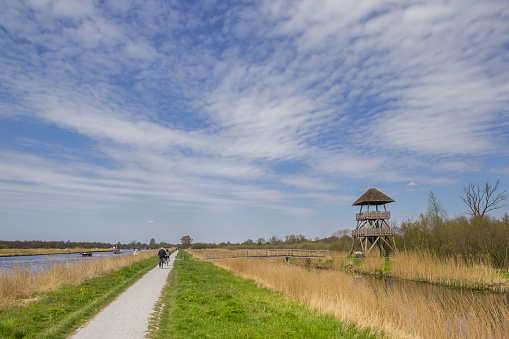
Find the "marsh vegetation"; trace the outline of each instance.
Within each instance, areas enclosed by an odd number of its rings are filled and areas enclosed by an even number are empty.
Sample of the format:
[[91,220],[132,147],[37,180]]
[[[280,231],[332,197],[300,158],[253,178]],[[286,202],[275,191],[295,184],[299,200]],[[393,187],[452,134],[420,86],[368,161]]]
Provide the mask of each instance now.
[[215,265],[229,270],[245,278],[255,281],[258,285],[278,291],[308,305],[313,309],[335,316],[338,320],[356,324],[362,328],[376,327],[391,336],[405,338],[411,337],[430,338],[504,338],[509,332],[509,302],[506,294],[488,293],[478,293],[470,289],[449,289],[430,284],[410,283],[396,280],[368,279],[362,275],[349,273],[339,270],[317,270],[295,265],[288,265],[280,259],[228,259],[215,261]]

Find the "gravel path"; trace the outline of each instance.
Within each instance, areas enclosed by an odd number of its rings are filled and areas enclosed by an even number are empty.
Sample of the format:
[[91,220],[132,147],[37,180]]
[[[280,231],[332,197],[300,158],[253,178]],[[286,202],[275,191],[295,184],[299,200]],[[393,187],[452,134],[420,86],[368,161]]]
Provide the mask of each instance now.
[[100,312],[85,325],[79,328],[69,339],[127,338],[138,339],[143,338],[148,326],[148,320],[151,314],[165,284],[167,276],[172,268],[177,252],[171,254],[169,265],[165,265],[162,269],[157,266],[145,275]]

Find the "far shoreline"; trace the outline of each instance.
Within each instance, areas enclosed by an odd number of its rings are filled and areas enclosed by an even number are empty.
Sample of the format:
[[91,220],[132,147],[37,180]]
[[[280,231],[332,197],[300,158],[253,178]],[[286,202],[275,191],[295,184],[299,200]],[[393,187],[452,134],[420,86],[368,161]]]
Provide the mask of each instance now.
[[70,254],[84,252],[112,252],[114,248],[97,248],[93,249],[79,248],[57,249],[47,249],[42,248],[38,249],[0,249],[0,257],[9,257],[24,256],[43,255],[66,254]]

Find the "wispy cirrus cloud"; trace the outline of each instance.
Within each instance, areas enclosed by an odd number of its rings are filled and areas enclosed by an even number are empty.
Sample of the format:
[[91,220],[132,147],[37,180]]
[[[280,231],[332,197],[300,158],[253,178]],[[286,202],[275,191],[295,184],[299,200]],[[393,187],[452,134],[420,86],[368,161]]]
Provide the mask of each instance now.
[[[310,206],[345,204],[351,196],[352,182],[450,184],[458,182],[457,176],[487,171],[483,157],[506,157],[508,115],[509,71],[506,58],[509,9],[500,1],[434,1],[423,3],[392,1],[324,1],[319,4],[307,1],[272,1],[232,5],[222,1],[173,5],[164,1],[80,2],[56,1],[7,1],[1,4],[0,103],[0,118],[64,130],[88,140],[87,148],[66,140],[39,139],[24,135],[1,142],[1,156],[10,161],[0,164],[2,191],[34,202],[32,208],[47,208],[50,200],[76,202],[73,206],[96,206],[101,202],[148,200],[160,208],[233,211],[252,208],[265,211],[307,215],[317,210]],[[63,144],[66,156],[42,154],[35,145],[39,141],[48,145]]]

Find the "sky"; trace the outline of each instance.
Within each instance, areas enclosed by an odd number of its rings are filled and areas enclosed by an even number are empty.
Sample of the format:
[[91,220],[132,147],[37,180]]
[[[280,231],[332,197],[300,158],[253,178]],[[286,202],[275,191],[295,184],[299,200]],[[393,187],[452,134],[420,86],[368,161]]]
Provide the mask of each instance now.
[[[500,181],[500,191],[509,191],[509,4],[508,0],[343,1],[261,0],[252,1],[2,0],[0,8],[0,240],[47,240],[117,242],[150,241],[177,243],[187,234],[196,242],[237,242],[297,234],[313,239],[327,237],[340,230],[355,229],[355,215],[360,210],[351,204],[373,186],[396,201],[388,205],[393,224],[416,219],[426,210],[431,191],[452,218],[468,211],[461,198],[468,183]],[[491,214],[497,218],[509,212],[507,205]]]

